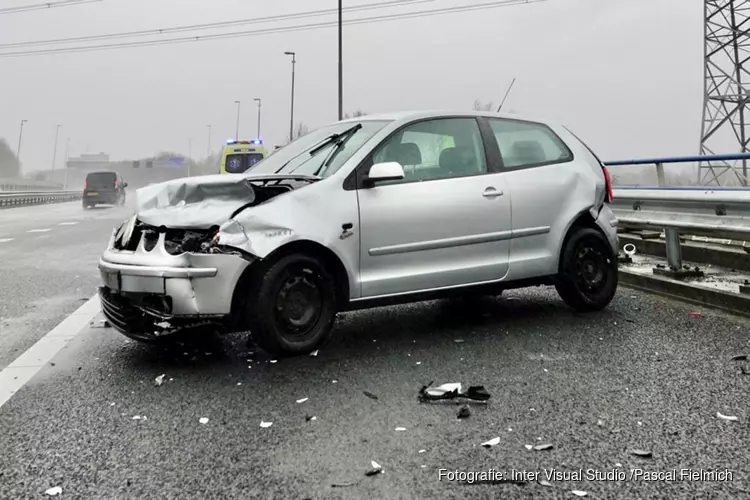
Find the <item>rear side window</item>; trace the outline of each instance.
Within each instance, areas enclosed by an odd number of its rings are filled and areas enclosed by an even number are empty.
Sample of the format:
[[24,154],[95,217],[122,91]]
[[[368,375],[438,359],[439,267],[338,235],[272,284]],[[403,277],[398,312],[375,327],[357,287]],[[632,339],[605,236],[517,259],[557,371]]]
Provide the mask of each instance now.
[[255,154],[233,154],[227,156],[225,168],[227,173],[243,173],[262,160],[264,155],[257,153]]
[[92,173],[87,176],[86,180],[88,187],[102,187],[100,188],[109,187],[114,187],[115,181],[117,177],[115,173],[105,172],[100,172],[98,173]]
[[538,123],[499,119],[489,119],[490,125],[499,147],[505,168],[529,167],[568,162],[573,160],[573,154],[561,139],[548,126]]

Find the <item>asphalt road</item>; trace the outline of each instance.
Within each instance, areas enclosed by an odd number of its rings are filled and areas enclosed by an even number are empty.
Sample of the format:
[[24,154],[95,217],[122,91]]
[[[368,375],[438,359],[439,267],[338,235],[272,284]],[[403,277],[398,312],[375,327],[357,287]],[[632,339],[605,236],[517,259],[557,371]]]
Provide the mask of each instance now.
[[99,282],[96,266],[114,227],[132,212],[131,208],[103,206],[84,211],[79,201],[0,210],[0,370],[6,366],[96,292]]
[[[338,323],[332,340],[318,355],[271,361],[261,353],[251,358],[241,336],[207,339],[205,343],[162,350],[141,346],[106,328],[88,328],[0,409],[0,498],[42,498],[49,487],[62,486],[62,498],[328,498],[575,498],[571,490],[587,491],[589,498],[740,498],[750,496],[747,397],[750,379],[730,357],[749,353],[748,321],[709,310],[692,317],[696,307],[622,289],[608,311],[586,315],[573,314],[548,288],[515,292],[471,306],[443,301],[346,314]],[[470,484],[439,479],[439,469],[466,471],[535,472],[588,470],[626,472],[625,481],[553,480],[547,487],[534,480],[525,484]],[[430,381],[484,386],[493,395],[488,405],[471,404],[472,416],[458,421],[456,405],[418,403],[418,389]],[[630,479],[631,468],[658,473],[685,468],[697,470],[730,469],[730,481],[650,481]],[[86,284],[95,281],[96,270],[83,262],[72,266]],[[384,474],[365,476],[372,460],[383,466]],[[554,448],[542,451],[527,450],[525,446],[550,443]],[[652,458],[639,458],[630,452],[636,448],[652,452]],[[717,412],[738,417],[738,422],[717,419]],[[499,444],[487,449],[480,444],[498,436]],[[164,373],[165,383],[156,387],[154,378]]]

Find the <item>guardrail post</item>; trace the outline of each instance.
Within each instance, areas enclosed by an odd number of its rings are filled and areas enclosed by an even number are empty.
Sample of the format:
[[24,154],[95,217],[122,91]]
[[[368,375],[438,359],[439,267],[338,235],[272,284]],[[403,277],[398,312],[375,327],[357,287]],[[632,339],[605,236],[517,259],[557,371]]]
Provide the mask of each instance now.
[[682,267],[682,260],[680,236],[679,228],[665,228],[665,241],[667,262],[670,269],[673,270],[680,270]]
[[663,164],[661,162],[657,162],[656,164],[656,168],[658,183],[659,186],[666,186],[666,182],[665,177]]

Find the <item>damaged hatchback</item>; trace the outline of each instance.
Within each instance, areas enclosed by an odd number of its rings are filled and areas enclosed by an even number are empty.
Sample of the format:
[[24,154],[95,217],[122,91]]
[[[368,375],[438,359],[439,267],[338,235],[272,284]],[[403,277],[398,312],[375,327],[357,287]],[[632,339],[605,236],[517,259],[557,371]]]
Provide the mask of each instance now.
[[250,332],[257,345],[274,354],[291,355],[314,351],[330,335],[338,311],[457,295],[498,295],[507,289],[536,285],[555,286],[564,301],[579,312],[606,308],[617,290],[617,221],[609,207],[612,191],[609,175],[597,157],[564,126],[485,112],[461,113],[416,112],[362,117],[339,122],[307,134],[263,160],[247,173],[184,178],[138,189],[136,214],[115,230],[98,266],[104,283],[100,290],[103,312],[112,325],[127,336],[142,341],[170,340],[189,329],[203,327],[224,332]]

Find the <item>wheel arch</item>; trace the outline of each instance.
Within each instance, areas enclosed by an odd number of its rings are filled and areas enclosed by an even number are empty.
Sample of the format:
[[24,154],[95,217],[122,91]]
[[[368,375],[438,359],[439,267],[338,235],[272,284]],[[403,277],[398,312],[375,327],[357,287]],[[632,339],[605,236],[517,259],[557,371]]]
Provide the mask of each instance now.
[[584,228],[593,229],[606,237],[603,233],[601,229],[597,224],[595,219],[591,213],[590,209],[585,209],[578,214],[568,225],[565,231],[565,235],[559,248],[557,254],[557,264],[556,268],[560,273],[563,262],[562,263],[562,258],[569,240],[575,233],[577,231]]

